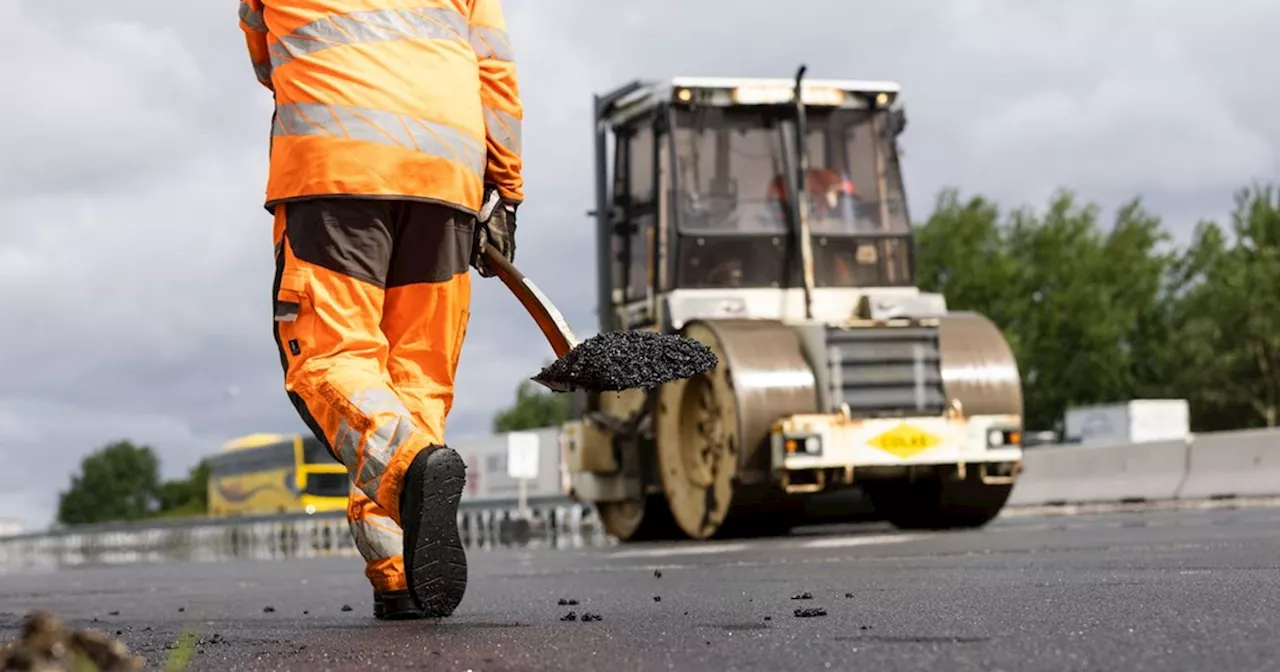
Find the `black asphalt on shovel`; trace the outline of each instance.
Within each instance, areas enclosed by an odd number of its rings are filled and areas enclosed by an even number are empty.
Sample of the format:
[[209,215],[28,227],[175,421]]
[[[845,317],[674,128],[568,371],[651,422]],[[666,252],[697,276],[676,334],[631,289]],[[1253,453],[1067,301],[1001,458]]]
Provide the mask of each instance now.
[[520,302],[537,325],[557,356],[556,360],[531,379],[554,392],[568,392],[578,389],[592,391],[620,391],[630,389],[656,387],[664,383],[691,377],[716,367],[718,358],[703,343],[676,335],[637,331],[606,332],[579,342],[561,314],[540,290],[491,245],[486,244],[484,251],[489,266]]

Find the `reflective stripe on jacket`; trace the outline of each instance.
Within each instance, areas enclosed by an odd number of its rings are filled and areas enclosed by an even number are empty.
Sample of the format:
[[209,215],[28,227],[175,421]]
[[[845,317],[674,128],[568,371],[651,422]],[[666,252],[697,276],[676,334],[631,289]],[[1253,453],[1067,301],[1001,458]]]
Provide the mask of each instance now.
[[480,208],[484,183],[495,184],[504,197],[516,202],[524,200],[520,136],[523,114],[512,51],[499,0],[241,0],[239,16],[256,78],[275,95],[266,206],[307,196],[342,195],[409,198],[446,203],[474,213]]

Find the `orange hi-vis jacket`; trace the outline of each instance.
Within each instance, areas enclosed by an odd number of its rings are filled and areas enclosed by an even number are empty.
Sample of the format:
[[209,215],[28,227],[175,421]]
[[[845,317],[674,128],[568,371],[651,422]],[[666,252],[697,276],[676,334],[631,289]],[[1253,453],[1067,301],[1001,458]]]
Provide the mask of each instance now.
[[275,100],[266,206],[271,212],[278,203],[305,197],[335,195],[414,199],[445,203],[473,213],[480,209],[485,183],[495,185],[502,196],[517,203],[523,200],[521,129],[523,115],[512,52],[500,0],[241,0],[239,19],[258,81],[274,92]]

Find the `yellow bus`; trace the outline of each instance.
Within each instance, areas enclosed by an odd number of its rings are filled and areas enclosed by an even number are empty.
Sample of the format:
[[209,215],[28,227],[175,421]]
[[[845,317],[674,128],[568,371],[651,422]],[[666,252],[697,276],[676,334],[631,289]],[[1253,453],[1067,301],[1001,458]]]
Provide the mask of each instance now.
[[208,486],[209,514],[213,516],[233,516],[304,512],[310,514],[322,511],[345,510],[349,488],[349,478],[345,467],[331,456],[326,448],[311,435],[253,434],[225,443],[220,452],[212,458]]

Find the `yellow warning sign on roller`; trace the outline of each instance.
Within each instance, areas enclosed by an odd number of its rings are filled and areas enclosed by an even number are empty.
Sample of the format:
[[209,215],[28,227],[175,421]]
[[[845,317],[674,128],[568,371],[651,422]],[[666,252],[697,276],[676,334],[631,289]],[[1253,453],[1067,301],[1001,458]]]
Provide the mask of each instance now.
[[907,458],[940,444],[942,439],[922,430],[903,423],[871,439],[867,443],[874,447],[902,458]]

